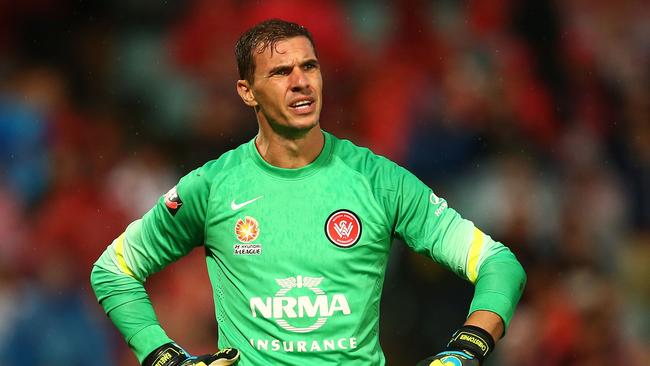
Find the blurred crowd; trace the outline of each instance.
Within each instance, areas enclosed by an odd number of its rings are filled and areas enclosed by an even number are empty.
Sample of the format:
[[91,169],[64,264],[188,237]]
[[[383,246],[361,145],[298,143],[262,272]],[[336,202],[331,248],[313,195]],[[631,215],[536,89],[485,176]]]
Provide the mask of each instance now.
[[[252,138],[257,130],[253,112],[244,107],[235,92],[236,70],[233,45],[242,30],[263,19],[277,17],[307,25],[315,37],[324,76],[323,129],[379,152],[411,170],[479,228],[510,247],[528,271],[528,286],[506,337],[499,344],[488,366],[594,366],[618,364],[650,365],[650,8],[641,1],[394,0],[310,1],[287,0],[101,1],[26,0],[0,3],[0,365],[138,365],[136,360],[97,304],[88,282],[92,263],[127,224],[147,211],[183,174]],[[382,301],[381,340],[390,365],[409,365],[441,349],[452,331],[464,321],[473,288],[398,242],[393,247]],[[147,288],[167,334],[193,353],[214,351],[217,333],[212,296],[201,251],[197,251],[147,280]]]

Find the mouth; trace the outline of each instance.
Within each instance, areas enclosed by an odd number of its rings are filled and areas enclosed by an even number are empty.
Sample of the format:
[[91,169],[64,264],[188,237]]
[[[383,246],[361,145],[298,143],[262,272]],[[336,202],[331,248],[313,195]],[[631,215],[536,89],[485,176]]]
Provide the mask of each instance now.
[[315,100],[312,98],[302,98],[296,100],[289,104],[289,108],[293,110],[295,112],[299,114],[304,114],[309,113],[313,111],[315,107]]

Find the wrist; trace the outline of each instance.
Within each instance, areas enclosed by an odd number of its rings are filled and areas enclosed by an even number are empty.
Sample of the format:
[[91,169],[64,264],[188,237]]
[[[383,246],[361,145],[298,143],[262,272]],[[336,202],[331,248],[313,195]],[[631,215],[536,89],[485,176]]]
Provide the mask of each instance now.
[[491,353],[495,346],[495,342],[492,336],[485,330],[479,327],[471,325],[465,325],[459,329],[452,335],[451,339],[447,345],[447,350],[459,350],[467,352],[478,358],[482,362]]
[[143,361],[142,366],[176,366],[181,365],[183,361],[187,360],[190,356],[186,351],[173,342],[162,345],[150,353]]
[[163,329],[157,324],[153,324],[148,326],[147,326],[128,338],[128,344],[138,359],[139,363],[143,363],[145,358],[155,350],[166,344],[175,342],[171,338],[167,336]]

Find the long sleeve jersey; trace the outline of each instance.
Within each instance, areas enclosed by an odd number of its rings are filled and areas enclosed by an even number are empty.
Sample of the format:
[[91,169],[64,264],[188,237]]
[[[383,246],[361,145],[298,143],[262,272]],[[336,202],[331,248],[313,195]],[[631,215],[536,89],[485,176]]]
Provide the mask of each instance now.
[[203,247],[212,288],[218,325],[218,347],[237,347],[241,353],[240,366],[283,365],[385,365],[385,360],[379,341],[379,307],[389,250],[394,237],[400,237],[412,250],[427,256],[475,285],[475,293],[469,311],[486,310],[499,314],[507,327],[526,281],[523,269],[509,249],[482,232],[448,206],[447,202],[404,168],[363,148],[324,132],[324,147],[314,162],[300,169],[283,169],[268,164],[259,154],[252,140],[187,174],[145,215],[131,224],[105,251],[93,268],[91,281],[99,301],[141,362],[155,347],[171,341],[160,326],[143,285],[145,279],[198,246]]

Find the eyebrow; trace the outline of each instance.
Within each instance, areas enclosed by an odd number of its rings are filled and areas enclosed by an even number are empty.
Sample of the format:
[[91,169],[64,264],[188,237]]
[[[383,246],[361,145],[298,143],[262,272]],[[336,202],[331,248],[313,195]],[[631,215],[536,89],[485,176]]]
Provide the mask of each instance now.
[[[269,71],[268,75],[273,75],[277,73],[278,72],[293,68],[295,64],[285,64],[283,65],[279,65],[275,67],[274,67]],[[309,64],[313,64],[317,66],[319,65],[319,64],[318,60],[314,58],[310,58],[300,63],[299,66],[303,66]]]

